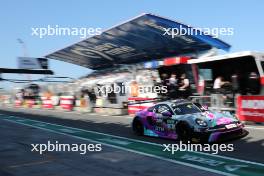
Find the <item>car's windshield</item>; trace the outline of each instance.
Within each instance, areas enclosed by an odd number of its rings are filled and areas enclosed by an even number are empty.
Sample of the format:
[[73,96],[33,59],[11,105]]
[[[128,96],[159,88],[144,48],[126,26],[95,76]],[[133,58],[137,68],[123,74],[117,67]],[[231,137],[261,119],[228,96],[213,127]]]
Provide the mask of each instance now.
[[180,115],[191,114],[201,112],[201,110],[195,105],[191,103],[187,103],[183,104],[177,105],[172,105],[173,111],[177,114],[175,115]]

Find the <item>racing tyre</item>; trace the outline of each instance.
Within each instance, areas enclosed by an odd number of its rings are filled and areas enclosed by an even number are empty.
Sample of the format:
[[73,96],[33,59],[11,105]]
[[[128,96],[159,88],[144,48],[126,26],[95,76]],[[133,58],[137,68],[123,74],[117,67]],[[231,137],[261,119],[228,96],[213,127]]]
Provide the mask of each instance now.
[[188,124],[184,123],[185,122],[180,122],[176,127],[176,131],[178,136],[178,140],[181,140],[182,142],[186,142],[190,141],[191,143],[192,136],[192,132]]
[[136,135],[141,136],[142,136],[144,132],[144,128],[143,125],[139,119],[135,118],[133,121],[132,125],[133,131]]

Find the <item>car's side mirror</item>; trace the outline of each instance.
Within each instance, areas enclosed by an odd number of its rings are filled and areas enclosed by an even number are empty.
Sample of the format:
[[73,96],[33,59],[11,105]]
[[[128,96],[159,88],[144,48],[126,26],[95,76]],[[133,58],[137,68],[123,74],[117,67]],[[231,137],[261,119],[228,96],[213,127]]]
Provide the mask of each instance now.
[[167,117],[172,117],[172,116],[171,112],[167,111],[163,112],[162,111],[162,116]]

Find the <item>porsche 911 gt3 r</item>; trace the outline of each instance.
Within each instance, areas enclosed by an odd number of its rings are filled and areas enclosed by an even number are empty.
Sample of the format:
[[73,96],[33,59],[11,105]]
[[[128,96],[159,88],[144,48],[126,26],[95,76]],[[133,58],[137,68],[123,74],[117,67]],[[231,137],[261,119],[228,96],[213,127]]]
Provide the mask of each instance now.
[[201,105],[185,100],[180,100],[168,101],[159,103],[146,109],[137,112],[133,120],[132,125],[133,131],[138,135],[143,135],[166,138],[173,139],[178,139],[184,141],[194,141],[213,142],[217,142],[231,138],[237,138],[242,137],[247,135],[248,133],[244,128],[244,126],[239,120],[229,113],[225,113],[215,112],[208,110],[204,109]]

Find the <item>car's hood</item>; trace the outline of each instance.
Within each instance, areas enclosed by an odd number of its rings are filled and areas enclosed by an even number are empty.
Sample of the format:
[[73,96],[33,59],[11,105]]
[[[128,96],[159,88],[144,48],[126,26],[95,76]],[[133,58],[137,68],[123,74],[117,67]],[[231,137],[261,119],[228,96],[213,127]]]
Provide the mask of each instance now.
[[235,117],[230,114],[226,113],[215,112],[209,111],[205,111],[207,112],[203,112],[201,113],[195,114],[195,119],[198,118],[199,118],[206,121],[209,127],[213,127],[218,125],[222,125],[229,124],[234,122],[238,122],[238,121]]

